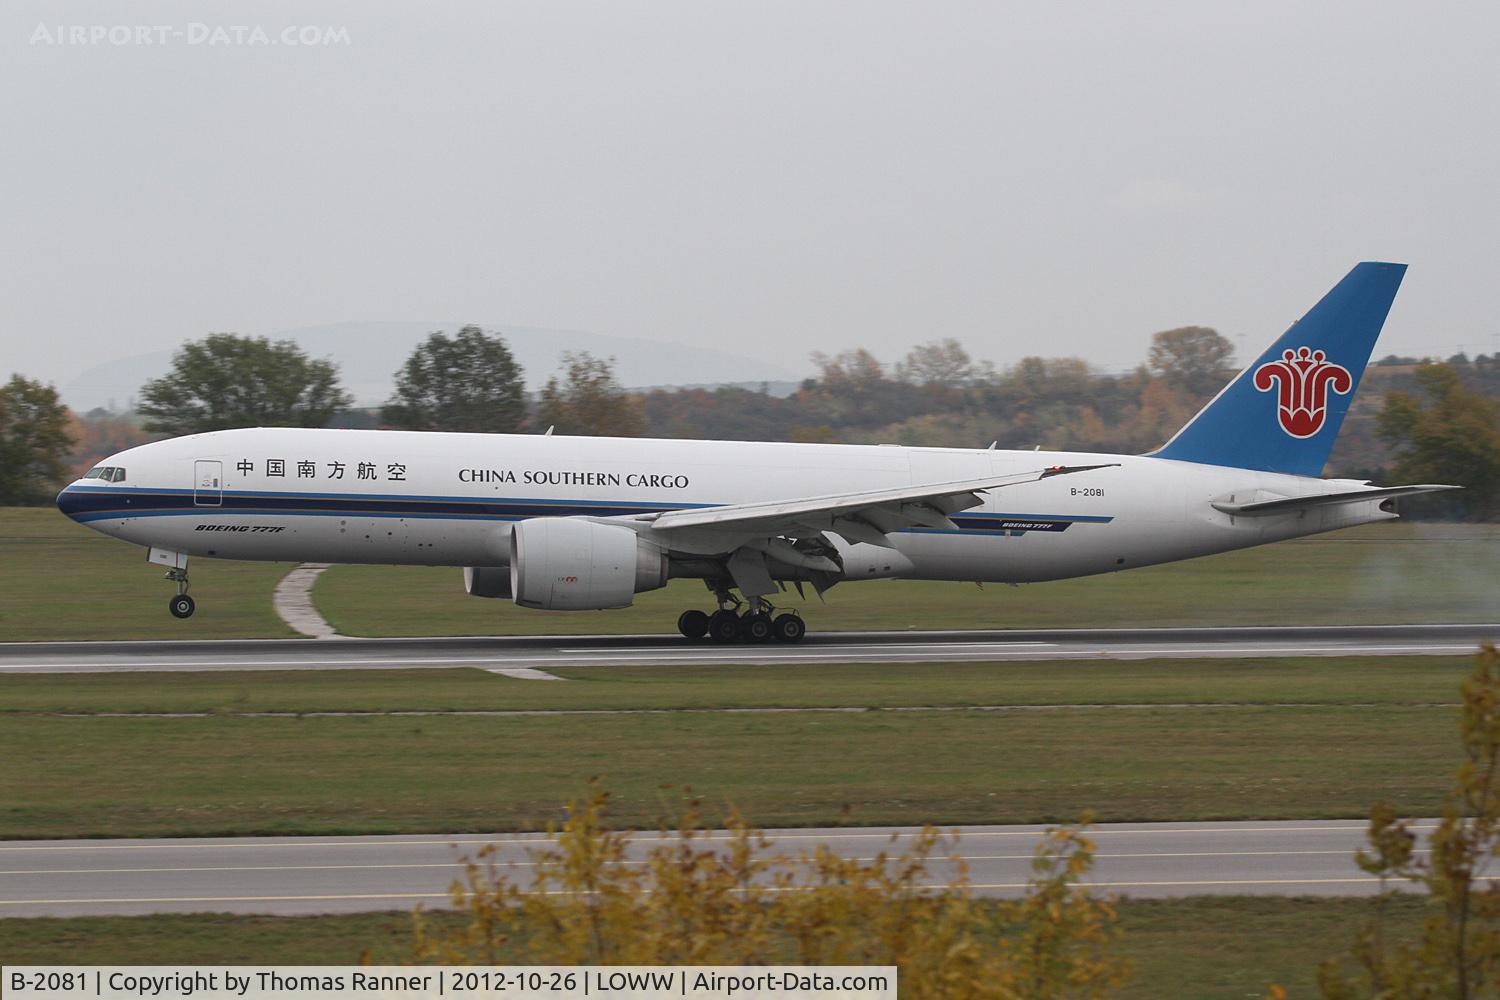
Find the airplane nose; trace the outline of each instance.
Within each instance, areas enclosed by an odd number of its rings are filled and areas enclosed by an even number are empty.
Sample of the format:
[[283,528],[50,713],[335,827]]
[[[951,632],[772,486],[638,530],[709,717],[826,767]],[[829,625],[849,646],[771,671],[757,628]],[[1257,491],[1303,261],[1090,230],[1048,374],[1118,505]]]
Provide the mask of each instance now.
[[62,489],[56,497],[56,505],[61,512],[71,518],[75,518],[82,509],[81,495],[70,486]]

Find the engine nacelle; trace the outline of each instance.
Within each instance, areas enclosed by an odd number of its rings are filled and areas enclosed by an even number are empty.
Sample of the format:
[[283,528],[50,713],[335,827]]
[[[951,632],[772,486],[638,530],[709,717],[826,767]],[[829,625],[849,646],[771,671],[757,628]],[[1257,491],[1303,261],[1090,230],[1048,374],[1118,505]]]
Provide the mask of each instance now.
[[465,567],[463,571],[464,579],[464,587],[467,594],[478,597],[511,599],[513,595],[510,569],[506,567]]
[[643,540],[630,528],[578,518],[532,518],[513,524],[510,543],[510,586],[516,605],[549,610],[591,610],[626,607],[633,602],[633,594],[662,587],[669,577],[666,551]]

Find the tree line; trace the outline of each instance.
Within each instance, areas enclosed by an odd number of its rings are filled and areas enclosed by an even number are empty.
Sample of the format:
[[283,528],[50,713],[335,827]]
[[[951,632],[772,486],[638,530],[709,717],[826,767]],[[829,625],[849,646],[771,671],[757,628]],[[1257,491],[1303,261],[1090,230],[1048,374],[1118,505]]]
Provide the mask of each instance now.
[[[612,359],[565,353],[559,369],[535,394],[526,392],[525,374],[502,336],[468,325],[451,335],[435,331],[416,347],[396,374],[393,397],[382,407],[356,410],[332,360],[311,358],[294,342],[216,333],[181,347],[166,374],[143,385],[134,415],[68,413],[52,388],[17,375],[0,392],[0,504],[44,503],[62,482],[100,456],[158,437],[245,426],[380,427],[426,431],[569,434],[983,447],[997,441],[1002,447],[1140,453],[1159,446],[1228,381],[1235,371],[1232,344],[1211,328],[1191,326],[1156,333],[1144,362],[1128,373],[1102,373],[1081,358],[1028,357],[1004,369],[972,356],[952,337],[919,344],[889,365],[863,349],[811,356],[817,372],[786,395],[740,386],[629,391],[618,382]],[[1500,358],[1458,356],[1441,363],[1388,357],[1371,366],[1329,464],[1329,475],[1351,478],[1459,483],[1469,489],[1428,501],[1424,511],[1444,517],[1500,518]]]

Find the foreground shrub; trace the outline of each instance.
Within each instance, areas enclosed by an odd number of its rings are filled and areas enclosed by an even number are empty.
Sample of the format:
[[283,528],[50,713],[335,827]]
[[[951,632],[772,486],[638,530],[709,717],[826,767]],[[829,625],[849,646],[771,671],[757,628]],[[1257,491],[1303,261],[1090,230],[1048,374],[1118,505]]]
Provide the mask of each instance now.
[[531,860],[530,880],[520,885],[496,862],[494,847],[487,845],[465,864],[465,876],[452,886],[453,901],[469,918],[453,931],[433,931],[417,913],[415,956],[421,962],[572,964],[869,964],[899,966],[903,998],[1095,998],[1107,996],[1128,975],[1127,963],[1111,953],[1119,932],[1111,900],[1094,897],[1078,884],[1093,864],[1093,845],[1079,827],[1050,829],[1036,848],[1031,878],[1019,900],[976,901],[964,862],[953,853],[958,837],[928,828],[898,854],[883,849],[870,859],[843,858],[824,845],[793,855],[775,853],[767,837],[737,814],[730,816],[725,839],[705,832],[696,802],[647,851],[631,853],[631,834],[605,828],[608,794],[595,786]]
[[[1439,823],[1430,836],[1428,857],[1420,857],[1411,821],[1398,818],[1394,808],[1381,804],[1372,811],[1368,850],[1357,855],[1360,867],[1383,880],[1375,918],[1359,932],[1349,958],[1329,960],[1320,971],[1320,985],[1327,1000],[1350,1000],[1357,997],[1394,998],[1475,998],[1500,996],[1500,827],[1500,653],[1488,643],[1477,653],[1474,671],[1461,687],[1460,735],[1463,757]],[[1385,923],[1383,905],[1402,883],[1419,886],[1426,894],[1430,911],[1416,940],[1397,940]]]

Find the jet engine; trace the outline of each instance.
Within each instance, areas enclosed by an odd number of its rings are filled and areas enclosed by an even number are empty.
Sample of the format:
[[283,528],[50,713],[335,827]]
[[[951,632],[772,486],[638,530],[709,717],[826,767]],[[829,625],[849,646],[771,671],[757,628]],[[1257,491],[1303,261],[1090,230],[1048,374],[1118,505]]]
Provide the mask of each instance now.
[[633,602],[633,594],[663,587],[668,580],[668,560],[666,551],[642,539],[628,527],[577,518],[533,518],[514,524],[510,542],[510,582],[514,603],[525,607],[550,610],[590,610],[627,607]]

